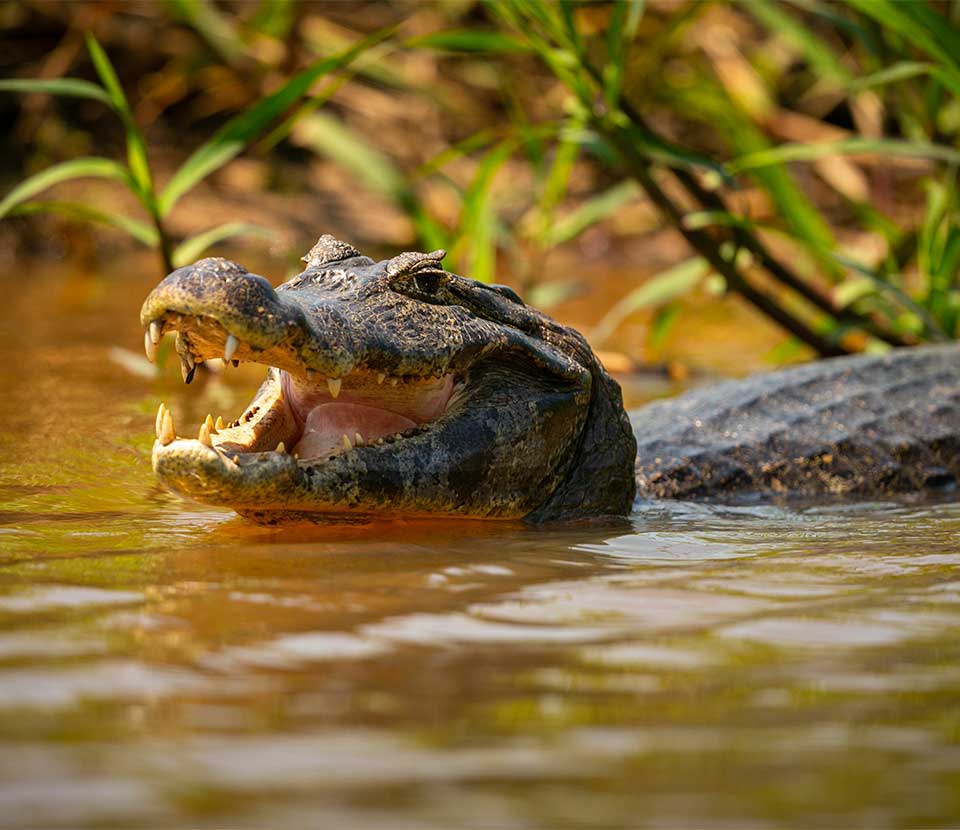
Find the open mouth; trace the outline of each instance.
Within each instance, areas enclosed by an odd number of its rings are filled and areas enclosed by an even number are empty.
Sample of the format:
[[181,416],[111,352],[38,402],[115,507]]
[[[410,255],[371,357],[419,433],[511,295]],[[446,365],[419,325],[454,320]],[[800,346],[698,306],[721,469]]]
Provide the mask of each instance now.
[[[154,359],[161,337],[174,332],[184,381],[190,383],[201,361],[254,362],[268,367],[266,379],[252,401],[235,420],[207,416],[190,438],[178,437],[172,414],[164,405],[158,410],[151,465],[159,481],[169,490],[205,503],[224,505],[257,521],[276,522],[331,514],[506,518],[597,512],[593,503],[633,499],[633,437],[619,404],[619,389],[598,370],[582,337],[529,308],[507,288],[485,285],[442,270],[442,253],[407,252],[377,263],[331,237],[322,236],[306,258],[308,268],[274,289],[267,280],[224,258],[208,258],[170,273],[147,297],[140,312],[148,358]],[[582,463],[607,484],[584,496],[572,471]],[[584,433],[595,400],[605,429]],[[610,442],[624,444],[625,453],[608,462]],[[594,376],[604,384],[605,396],[594,396]],[[616,467],[606,479],[593,471]]]
[[464,388],[464,379],[452,371],[433,376],[393,375],[367,367],[358,367],[339,377],[325,376],[301,363],[285,348],[259,349],[238,340],[213,319],[169,312],[149,324],[145,338],[146,355],[153,360],[161,337],[169,331],[177,331],[177,346],[186,383],[191,381],[199,362],[218,356],[235,365],[244,360],[269,366],[267,380],[241,415],[230,423],[210,415],[200,424],[196,439],[178,438],[171,411],[162,403],[156,417],[156,437],[162,448],[179,441],[194,441],[219,454],[224,462],[243,465],[263,453],[289,454],[301,469],[312,468],[359,449],[386,445],[424,434],[455,405]]

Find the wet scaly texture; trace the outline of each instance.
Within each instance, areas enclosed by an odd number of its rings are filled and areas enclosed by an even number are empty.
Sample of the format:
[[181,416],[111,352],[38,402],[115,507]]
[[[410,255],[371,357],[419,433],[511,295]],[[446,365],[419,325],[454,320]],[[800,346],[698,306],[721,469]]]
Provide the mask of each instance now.
[[[274,367],[242,421],[254,434],[250,441],[241,441],[234,426],[180,441],[165,419],[158,418],[152,466],[163,485],[199,501],[227,506],[265,523],[332,514],[470,517],[544,521],[627,514],[633,501],[635,443],[622,404],[621,393],[579,333],[526,306],[509,288],[485,285],[442,270],[443,252],[405,253],[377,264],[343,242],[324,235],[304,258],[308,268],[274,291],[264,279],[225,259],[207,258],[171,273],[149,294],[140,312],[150,358],[163,334],[175,330],[185,381],[191,382],[197,362],[222,356],[229,361],[254,361]],[[418,390],[439,379],[455,390],[443,410],[399,432],[364,441],[359,421],[325,452],[316,447],[311,457],[294,458],[288,451],[304,446],[305,424],[320,421],[315,433],[326,434],[321,404],[360,394],[364,406],[381,405],[385,415],[405,416],[390,398],[399,383],[406,391],[408,408],[418,410]],[[310,391],[311,409],[299,409],[286,393],[293,386]]]

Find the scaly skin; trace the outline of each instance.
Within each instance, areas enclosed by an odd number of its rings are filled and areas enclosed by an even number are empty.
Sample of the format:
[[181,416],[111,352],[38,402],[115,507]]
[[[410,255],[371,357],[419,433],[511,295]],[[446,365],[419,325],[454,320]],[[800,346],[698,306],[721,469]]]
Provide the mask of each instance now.
[[[633,414],[633,429],[623,409],[619,386],[607,375],[581,335],[527,306],[509,288],[487,286],[441,270],[442,253],[407,253],[377,264],[346,244],[325,235],[305,258],[307,269],[277,289],[233,262],[209,258],[171,273],[148,297],[141,312],[149,355],[163,332],[175,331],[187,383],[197,361],[223,355],[275,366],[244,415],[228,427],[201,429],[199,439],[176,439],[170,413],[159,412],[152,464],[161,482],[176,492],[267,522],[335,514],[507,518],[538,522],[628,514],[635,497],[737,499],[747,496],[873,495],[953,485],[960,474],[960,348],[956,344],[824,361],[731,383],[650,405]],[[305,429],[290,400],[291,389],[324,389],[328,378],[346,395],[373,395],[388,411],[409,389],[437,390],[456,377],[457,391],[439,416],[368,445],[351,446],[327,459],[296,458],[289,453]]]
[[639,496],[653,499],[732,498],[744,495],[810,497],[839,496],[871,497],[882,494],[954,487],[960,472],[960,345],[951,344],[893,351],[884,355],[863,355],[831,359],[722,384],[645,407],[634,414],[633,422],[638,441],[637,475]]
[[274,291],[267,281],[224,259],[206,259],[171,273],[145,300],[140,319],[157,337],[174,330],[187,382],[197,361],[221,356],[230,336],[230,357],[265,363],[288,374],[288,381],[320,387],[330,378],[349,395],[352,390],[393,394],[392,379],[429,387],[432,378],[455,377],[462,387],[441,416],[406,432],[317,461],[296,460],[288,451],[299,438],[278,371],[273,371],[240,421],[196,440],[176,439],[161,411],[152,462],[159,480],[174,491],[204,502],[226,505],[263,522],[335,513],[524,518],[537,521],[628,513],[633,499],[635,443],[617,385],[602,368],[581,335],[523,304],[510,289],[485,285],[441,270],[442,253],[407,253],[378,264],[333,237],[323,237],[305,258],[307,269]]

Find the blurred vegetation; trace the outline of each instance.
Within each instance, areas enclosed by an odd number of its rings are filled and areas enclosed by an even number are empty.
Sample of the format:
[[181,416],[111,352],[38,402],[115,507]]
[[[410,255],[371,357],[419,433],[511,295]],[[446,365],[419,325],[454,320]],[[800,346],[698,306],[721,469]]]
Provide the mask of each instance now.
[[[448,267],[482,280],[506,270],[535,303],[548,306],[580,289],[577,279],[552,273],[558,252],[636,262],[645,279],[624,291],[591,332],[598,343],[638,309],[652,310],[651,341],[666,337],[688,292],[736,293],[790,333],[776,356],[789,359],[803,344],[824,355],[960,337],[960,232],[957,170],[960,154],[960,3],[897,2],[893,0],[704,2],[549,3],[532,0],[433,3],[300,3],[289,0],[59,3],[21,0],[2,7],[1,91],[0,116],[14,126],[3,139],[1,215],[16,229],[18,242],[49,235],[48,214],[103,224],[159,251],[166,271],[234,235],[268,234],[288,254],[325,229],[357,242],[449,250]],[[687,244],[664,257],[661,243],[679,235]],[[89,177],[122,184],[92,191]]]

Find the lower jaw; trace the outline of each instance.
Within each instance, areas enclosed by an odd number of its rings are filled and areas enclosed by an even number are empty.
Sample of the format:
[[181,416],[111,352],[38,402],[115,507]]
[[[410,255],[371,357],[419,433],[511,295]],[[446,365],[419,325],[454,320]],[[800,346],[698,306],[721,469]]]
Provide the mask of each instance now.
[[[264,384],[241,416],[229,424],[208,415],[199,430],[197,441],[236,463],[244,457],[276,452],[292,454],[302,467],[314,466],[358,447],[387,443],[424,432],[431,422],[443,415],[456,396],[452,374],[438,379],[391,381],[375,375],[350,375],[331,390],[325,381],[306,380],[272,368]],[[156,421],[158,442],[164,447],[177,439],[171,413],[162,405]],[[375,405],[385,398],[386,407]]]

